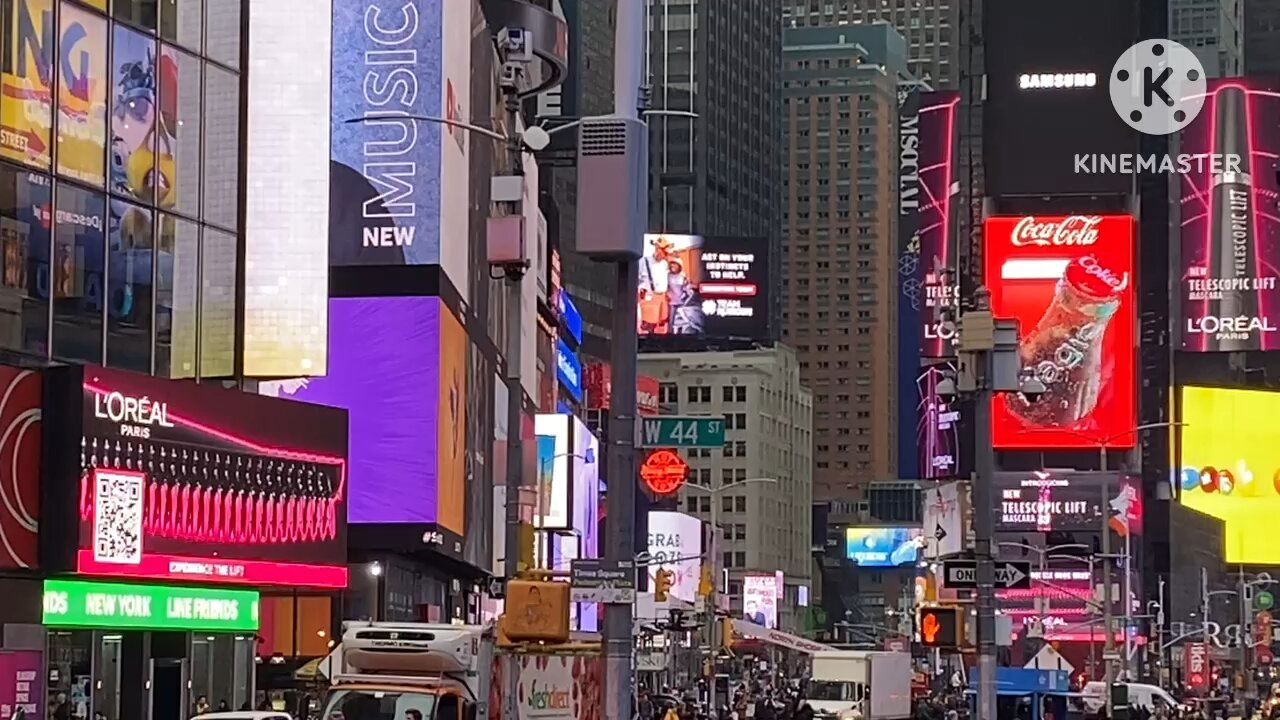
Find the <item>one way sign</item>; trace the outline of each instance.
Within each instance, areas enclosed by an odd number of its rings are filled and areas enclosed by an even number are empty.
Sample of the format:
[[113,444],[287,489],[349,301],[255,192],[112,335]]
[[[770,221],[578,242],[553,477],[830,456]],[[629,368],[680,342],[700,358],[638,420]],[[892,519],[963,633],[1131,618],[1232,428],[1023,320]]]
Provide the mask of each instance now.
[[[1030,563],[997,561],[995,565],[995,584],[998,589],[1022,589],[1029,588],[1031,584]],[[968,589],[977,587],[976,570],[977,564],[976,560],[951,560],[943,562],[944,578],[944,586],[953,589]]]

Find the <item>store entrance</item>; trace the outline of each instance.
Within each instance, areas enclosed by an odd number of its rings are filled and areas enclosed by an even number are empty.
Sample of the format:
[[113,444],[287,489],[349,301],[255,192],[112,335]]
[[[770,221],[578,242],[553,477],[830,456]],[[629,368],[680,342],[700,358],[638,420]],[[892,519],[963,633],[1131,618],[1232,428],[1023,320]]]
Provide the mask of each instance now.
[[53,720],[185,720],[199,713],[250,708],[254,690],[254,636],[247,635],[152,631],[104,630],[55,630],[47,633],[47,656],[49,667],[48,705]]

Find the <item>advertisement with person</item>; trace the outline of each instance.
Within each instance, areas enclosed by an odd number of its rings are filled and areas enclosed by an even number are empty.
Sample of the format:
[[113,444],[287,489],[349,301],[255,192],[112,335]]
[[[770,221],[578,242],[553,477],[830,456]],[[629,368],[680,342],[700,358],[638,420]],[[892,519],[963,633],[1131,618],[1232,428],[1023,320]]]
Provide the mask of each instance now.
[[767,242],[759,238],[724,237],[666,234],[646,234],[644,254],[639,265],[638,329],[641,335],[687,335],[717,337],[764,337],[768,330],[769,300]]
[[[537,655],[519,657],[516,663],[519,669],[518,720],[603,720],[603,659],[581,655]],[[489,708],[496,718],[501,716],[504,696],[503,672],[509,665],[494,658],[490,687]]]
[[51,130],[53,109],[50,68],[55,67],[52,27],[53,0],[15,0],[3,5],[6,14],[3,20],[8,40],[3,49],[4,60],[0,83],[5,102],[0,104],[0,157],[44,169],[50,169],[52,139]]
[[743,579],[743,619],[766,628],[776,629],[778,617],[778,595],[776,585],[776,579],[774,575],[746,575]]
[[60,6],[58,101],[57,167],[59,173],[81,182],[100,187],[104,184],[107,140],[107,90],[109,82],[107,46],[107,22],[105,18],[71,4]]
[[330,588],[347,586],[346,539],[348,476],[348,424],[345,410],[276,399],[205,384],[167,380],[89,365],[46,369],[43,438],[50,450],[42,500],[43,515],[52,527],[79,528],[77,533],[44,533],[41,538],[59,571],[124,578]]
[[1275,542],[1275,526],[1280,510],[1280,446],[1272,429],[1273,420],[1280,412],[1280,392],[1187,386],[1181,389],[1182,417],[1187,424],[1175,430],[1180,436],[1180,456],[1175,464],[1180,482],[1180,500],[1183,505],[1224,521],[1225,561],[1232,564],[1280,565],[1280,544]]
[[0,365],[0,394],[5,400],[0,406],[0,486],[6,501],[0,509],[0,569],[34,569],[39,567],[38,533],[41,515],[40,488],[41,483],[42,379],[38,372]]
[[917,527],[850,527],[845,530],[846,558],[860,567],[878,567],[882,568],[895,567],[916,562],[923,539],[923,530]]
[[466,462],[465,429],[466,425],[466,372],[469,341],[465,330],[451,309],[442,307],[440,318],[437,409],[437,522],[439,526],[460,536],[465,534]]
[[1181,348],[1193,352],[1265,351],[1280,348],[1280,285],[1277,278],[1280,262],[1280,218],[1266,207],[1280,192],[1280,180],[1269,160],[1280,153],[1280,125],[1267,121],[1280,115],[1280,82],[1233,78],[1209,80],[1209,95],[1200,114],[1179,134],[1181,154],[1224,154],[1239,160],[1240,168],[1228,173],[1222,163],[1192,163],[1182,181],[1180,248]]
[[1051,471],[997,472],[993,484],[999,498],[996,516],[996,530],[1001,532],[1099,531],[1104,517],[1114,533],[1122,536],[1131,529],[1136,535],[1142,532],[1142,507],[1137,479],[1118,473]]
[[260,383],[261,394],[346,409],[350,420],[350,523],[420,523],[445,528],[441,499],[451,496],[464,481],[452,468],[463,466],[454,450],[454,427],[441,429],[441,425],[459,426],[450,413],[465,413],[461,397],[466,387],[462,367],[466,338],[455,318],[438,297],[389,297],[381,298],[336,298],[329,300],[329,372],[327,376]]
[[686,602],[694,602],[700,579],[701,557],[703,550],[703,530],[701,520],[693,516],[673,511],[648,511],[648,552],[651,561],[648,572],[650,589],[654,587],[656,573],[660,568],[673,572],[673,582],[669,592],[671,597]]
[[984,230],[986,287],[990,289],[994,315],[1019,321],[1019,353],[1024,376],[1040,381],[1045,390],[1033,399],[1020,393],[1003,393],[992,405],[992,441],[996,448],[1063,448],[1132,447],[1137,439],[1129,431],[1135,426],[1134,307],[1133,265],[1134,221],[1131,215],[1075,215],[1067,216],[1003,216],[986,218]]
[[572,530],[571,510],[570,463],[571,458],[570,415],[545,413],[536,415],[535,426],[537,437],[538,477],[538,489],[534,523],[536,528],[553,530]]
[[[415,121],[404,116],[443,117],[470,111],[460,105],[469,93],[460,77],[454,92],[458,107],[448,108],[443,101],[449,83],[442,75],[444,5],[446,0],[423,0],[409,5],[397,0],[337,0],[333,5],[332,20],[330,264],[334,266],[441,264],[442,148],[452,143],[451,153],[464,152],[444,124]],[[463,33],[449,42],[467,43],[470,37],[469,21]],[[465,189],[466,170],[459,176]]]

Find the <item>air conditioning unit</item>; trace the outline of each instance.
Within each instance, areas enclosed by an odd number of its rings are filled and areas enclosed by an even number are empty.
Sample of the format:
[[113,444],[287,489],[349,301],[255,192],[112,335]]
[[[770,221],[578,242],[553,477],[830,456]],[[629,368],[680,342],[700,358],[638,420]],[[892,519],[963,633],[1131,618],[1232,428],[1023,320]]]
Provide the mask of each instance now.
[[463,626],[405,623],[371,623],[362,625],[348,624],[342,640],[343,660],[348,667],[363,673],[384,674],[454,674],[474,671],[481,635],[480,628]]

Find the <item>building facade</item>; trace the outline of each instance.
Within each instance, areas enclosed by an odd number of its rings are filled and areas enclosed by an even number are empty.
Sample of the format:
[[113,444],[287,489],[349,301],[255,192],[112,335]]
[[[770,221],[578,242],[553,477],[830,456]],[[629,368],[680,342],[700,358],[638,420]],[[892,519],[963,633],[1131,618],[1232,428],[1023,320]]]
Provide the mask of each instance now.
[[1245,69],[1248,74],[1261,75],[1280,75],[1280,5],[1272,0],[1244,0],[1244,12],[1245,22],[1243,23],[1244,41]]
[[912,76],[936,89],[954,89],[959,80],[959,52],[960,0],[784,0],[782,13],[786,27],[841,27],[887,21],[906,38],[909,55],[909,70]]
[[902,37],[888,24],[787,29],[783,93],[786,116],[786,205],[782,269],[784,341],[795,348],[804,384],[813,390],[815,424],[814,459],[814,494],[822,500],[860,499],[866,482],[896,476],[895,328],[897,201],[897,72],[867,49],[902,47]]
[[[1169,0],[1169,37],[1192,50],[1204,66],[1209,77],[1238,77],[1245,71],[1245,0]],[[1265,54],[1266,48],[1258,48]]]
[[652,108],[693,111],[697,118],[654,116],[649,119],[651,176],[650,231],[657,232],[768,238],[774,269],[780,235],[781,170],[782,164],[780,90],[782,27],[779,5],[771,0],[739,0],[728,5],[712,0],[672,0],[650,4],[648,60]]
[[802,385],[798,357],[788,346],[778,344],[771,348],[749,351],[641,355],[640,372],[659,379],[663,413],[724,416],[727,430],[724,450],[688,449],[683,454],[691,469],[688,482],[706,490],[681,490],[675,508],[708,522],[715,520],[722,530],[720,566],[729,571],[732,608],[739,613],[743,610],[743,578],[750,575],[771,575],[780,570],[784,575],[785,591],[779,614],[781,628],[799,629],[803,585],[806,599],[811,576],[811,511],[814,428],[813,395]]

